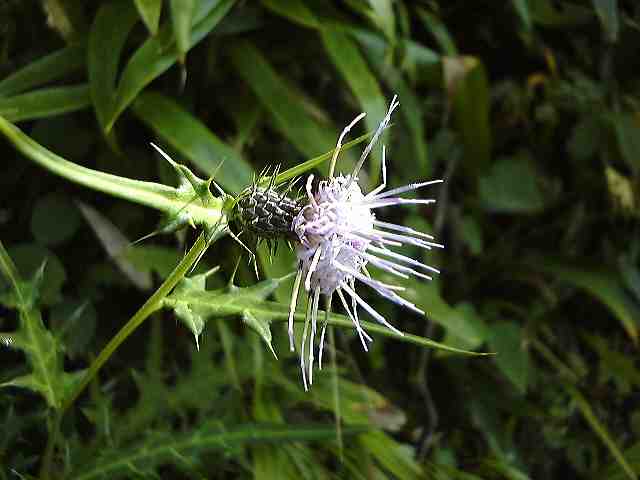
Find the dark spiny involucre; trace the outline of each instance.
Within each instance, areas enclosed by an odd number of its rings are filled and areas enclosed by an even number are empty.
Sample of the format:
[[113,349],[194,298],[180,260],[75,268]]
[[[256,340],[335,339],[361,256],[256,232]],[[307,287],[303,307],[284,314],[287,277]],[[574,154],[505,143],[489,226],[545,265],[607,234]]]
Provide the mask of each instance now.
[[239,221],[245,229],[254,234],[259,238],[270,239],[296,239],[295,233],[291,229],[293,221],[302,207],[298,202],[271,188],[254,187],[237,203]]

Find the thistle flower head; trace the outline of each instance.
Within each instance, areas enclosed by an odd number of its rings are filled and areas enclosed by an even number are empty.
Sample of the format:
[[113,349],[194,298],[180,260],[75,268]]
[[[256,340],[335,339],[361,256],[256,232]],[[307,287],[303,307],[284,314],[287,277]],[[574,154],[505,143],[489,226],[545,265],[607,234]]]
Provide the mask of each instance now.
[[[334,176],[333,171],[343,138],[364,115],[360,115],[344,129],[338,140],[331,165],[329,179],[320,182],[314,191],[313,176],[308,177],[306,186],[307,202],[294,219],[291,228],[297,238],[296,245],[298,268],[291,304],[289,320],[290,347],[294,350],[293,319],[299,289],[302,282],[308,298],[307,315],[302,337],[300,360],[305,389],[312,383],[319,298],[321,294],[327,299],[327,312],[335,293],[353,323],[365,351],[372,340],[359,321],[358,309],[363,309],[375,320],[398,334],[403,335],[356,292],[356,283],[365,285],[383,297],[420,314],[424,312],[398,294],[405,288],[373,279],[367,270],[368,264],[402,278],[414,277],[430,279],[429,273],[438,273],[438,270],[412,258],[393,251],[390,247],[411,245],[427,249],[442,247],[429,235],[401,225],[381,221],[376,218],[376,210],[383,207],[407,204],[434,204],[434,199],[406,199],[399,195],[442,181],[437,180],[411,184],[386,191],[386,148],[382,146],[382,184],[367,194],[363,193],[357,182],[359,170],[388,124],[392,113],[399,104],[394,97],[388,110],[351,174]],[[322,326],[319,348],[319,367],[322,368],[322,355],[328,314]],[[308,347],[308,365],[305,365],[305,351],[309,327],[311,328]]]

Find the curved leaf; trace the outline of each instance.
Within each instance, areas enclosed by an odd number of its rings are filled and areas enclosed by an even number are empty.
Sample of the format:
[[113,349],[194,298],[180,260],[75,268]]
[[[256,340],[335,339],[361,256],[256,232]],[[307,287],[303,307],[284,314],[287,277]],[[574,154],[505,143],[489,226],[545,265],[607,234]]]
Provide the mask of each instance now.
[[302,103],[287,85],[287,81],[279,75],[257,48],[249,42],[244,41],[235,43],[231,47],[231,59],[240,76],[244,79],[266,109],[272,115],[275,125],[299,151],[308,156],[312,156],[326,150],[328,146],[335,145],[338,135],[333,129],[322,124],[315,118],[310,116],[307,111],[303,108]]
[[[361,107],[367,114],[365,120],[368,130],[375,130],[381,120],[385,116],[387,109],[386,101],[378,83],[365,61],[357,46],[349,36],[335,29],[324,28],[321,32],[323,43],[330,58],[349,86]],[[371,154],[374,161],[371,164],[370,173],[373,184],[379,176],[380,172],[381,149],[374,149]]]
[[0,81],[0,97],[13,95],[64,77],[70,73],[83,67],[86,61],[86,42],[80,42],[57,51],[39,59],[27,65],[21,69]]
[[[119,116],[148,84],[171,67],[179,59],[179,52],[175,43],[171,26],[162,27],[157,35],[147,40],[133,55],[124,69],[118,87],[114,107],[105,126],[106,133],[110,131]],[[236,0],[204,0],[199,3],[193,16],[189,49],[200,42],[219,22],[233,6]]]
[[122,50],[128,35],[139,18],[130,0],[121,0],[103,4],[96,16],[90,32],[88,44],[88,73],[92,99],[98,120],[103,130],[107,131],[106,127],[114,109],[116,78]]
[[[228,451],[242,445],[260,443],[305,442],[331,440],[335,438],[335,430],[334,426],[296,425],[263,425],[259,424],[243,425],[227,429],[218,422],[210,422],[192,431],[178,435],[160,432],[150,432],[140,444],[129,445],[126,450],[116,450],[102,457],[98,457],[93,463],[82,470],[72,474],[68,477],[77,480],[87,480],[108,477],[118,474],[133,475],[137,477],[143,474],[152,475],[157,467],[164,463],[183,464],[191,468],[202,452],[217,450]],[[366,428],[351,427],[344,429],[344,435],[351,435],[366,431]]]
[[157,34],[159,23],[162,6],[162,0],[134,0],[134,2],[141,18],[152,35]]
[[173,100],[158,93],[149,92],[141,95],[133,105],[133,111],[141,120],[147,124],[161,137],[194,165],[209,176],[215,175],[215,181],[230,191],[238,193],[251,182],[253,169],[245,159],[234,149],[222,141],[199,120],[183,108]]
[[184,57],[190,46],[190,31],[192,23],[196,0],[170,0],[171,14],[172,24],[178,52],[179,52],[181,62],[184,62]]
[[7,98],[0,98],[0,114],[11,121],[21,121],[54,116],[84,109],[90,106],[91,102],[88,85],[83,85],[45,88]]
[[573,284],[587,291],[609,308],[618,319],[633,342],[637,345],[638,339],[638,319],[640,319],[640,311],[625,291],[620,279],[616,273],[599,268],[588,269],[546,259],[537,263],[534,268],[551,274],[562,280]]

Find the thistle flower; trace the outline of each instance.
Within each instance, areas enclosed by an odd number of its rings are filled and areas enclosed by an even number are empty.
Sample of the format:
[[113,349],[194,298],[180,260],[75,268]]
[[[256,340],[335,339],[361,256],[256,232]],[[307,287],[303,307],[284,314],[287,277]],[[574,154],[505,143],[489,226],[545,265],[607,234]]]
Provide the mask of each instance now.
[[[291,351],[294,351],[293,320],[299,289],[302,283],[307,294],[306,318],[300,348],[300,363],[305,391],[313,381],[315,338],[317,332],[319,297],[323,295],[326,301],[326,314],[320,335],[318,363],[321,370],[326,326],[332,300],[335,293],[352,322],[364,349],[368,352],[368,343],[373,341],[359,321],[358,308],[364,309],[373,319],[398,334],[403,335],[356,292],[356,281],[365,285],[380,295],[419,314],[425,313],[398,294],[405,288],[373,279],[365,267],[369,264],[402,278],[411,276],[431,280],[430,273],[439,273],[437,269],[390,249],[404,245],[411,245],[427,249],[444,246],[433,241],[433,237],[405,226],[378,220],[374,212],[379,208],[398,205],[435,203],[435,199],[409,199],[398,196],[441,181],[437,180],[415,183],[386,191],[386,147],[382,147],[382,184],[365,195],[357,182],[359,172],[372,149],[389,123],[391,115],[399,104],[395,95],[387,112],[352,172],[347,175],[334,176],[335,164],[345,136],[356,123],[364,117],[364,112],[355,118],[341,133],[331,162],[328,180],[320,181],[314,192],[312,174],[306,182],[307,203],[296,216],[291,227],[297,238],[295,243],[298,262],[298,269],[292,294],[288,327]],[[308,365],[305,365],[305,352],[308,332]]]

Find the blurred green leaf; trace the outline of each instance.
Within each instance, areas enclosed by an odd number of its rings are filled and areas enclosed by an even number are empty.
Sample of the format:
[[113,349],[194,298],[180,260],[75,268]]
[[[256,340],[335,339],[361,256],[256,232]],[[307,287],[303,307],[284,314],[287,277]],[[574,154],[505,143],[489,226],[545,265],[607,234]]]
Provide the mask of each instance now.
[[67,300],[56,305],[50,310],[49,321],[50,328],[56,337],[64,347],[65,353],[72,358],[76,358],[87,353],[89,344],[93,339],[96,331],[97,317],[97,313],[93,304],[88,301],[77,301]]
[[[600,478],[610,480],[624,480],[630,477],[626,470],[626,466],[622,466],[617,460],[604,468],[601,472],[597,474],[595,478]],[[637,442],[624,451],[623,455],[629,465],[636,474],[640,471],[640,442]]]
[[[97,479],[117,475],[152,475],[160,465],[168,463],[190,469],[199,462],[199,457],[205,452],[220,450],[229,452],[241,445],[261,443],[308,442],[319,442],[331,439],[336,435],[333,427],[309,425],[264,425],[256,424],[236,426],[228,429],[218,421],[210,421],[189,432],[177,434],[149,431],[141,441],[128,446],[126,450],[116,450],[97,456],[92,462],[71,474],[69,478],[81,480]],[[361,433],[363,429],[351,429],[346,430],[347,435]]]
[[352,8],[357,11],[366,18],[381,31],[390,42],[394,44],[396,37],[396,18],[392,0],[368,0],[365,2],[353,1],[349,2]]
[[469,215],[462,218],[459,225],[462,240],[468,247],[472,255],[478,255],[482,253],[483,249],[483,240],[481,227],[478,221],[472,216]]
[[262,4],[274,12],[304,26],[312,28],[317,28],[320,26],[314,14],[304,2],[303,0],[262,0]]
[[491,211],[503,213],[535,213],[541,211],[544,207],[545,199],[538,185],[536,172],[530,160],[525,156],[520,155],[515,157],[498,159],[491,167],[479,180],[479,198],[485,208]]
[[489,166],[491,155],[491,129],[489,124],[490,100],[487,73],[481,60],[475,57],[465,56],[443,57],[442,63],[444,82],[458,127],[465,147],[465,167],[472,177],[478,175]]
[[[320,168],[323,163],[331,159],[335,149],[335,148],[326,153],[310,159],[290,168],[279,174],[276,178],[276,184],[279,185],[286,181],[296,177],[316,167]],[[373,136],[373,132],[370,132],[342,145],[340,152],[346,152],[351,148],[364,142]]]
[[601,337],[583,332],[582,336],[588,344],[598,355],[600,362],[599,369],[599,384],[606,385],[611,379],[618,390],[624,395],[628,395],[631,391],[633,387],[640,387],[640,371],[635,367],[633,358],[610,348],[607,340]]
[[95,17],[90,33],[88,43],[88,71],[91,96],[99,123],[104,131],[108,132],[107,125],[113,115],[116,92],[116,82],[121,54],[128,36],[139,18],[130,0],[120,0],[103,4]]
[[617,0],[592,0],[595,9],[603,28],[609,42],[613,43],[617,42],[619,33],[620,25],[618,14],[618,4]]
[[570,385],[564,384],[565,387],[585,419],[590,426],[600,438],[616,461],[625,472],[628,478],[632,480],[637,480],[638,477],[615,442],[606,428],[597,417],[587,400],[578,389]]
[[196,5],[196,0],[170,0],[171,14],[173,29],[176,41],[177,48],[181,62],[184,63],[184,57],[191,45],[191,26],[193,21],[193,17]]
[[85,28],[82,0],[43,0],[43,8],[46,13],[48,25],[55,30],[67,41],[72,41],[80,35]]
[[34,61],[0,81],[0,97],[8,97],[26,91],[30,89],[64,77],[73,72],[82,68],[86,62],[86,41],[73,44]]
[[44,245],[55,245],[60,244],[72,237],[80,225],[80,219],[77,210],[71,201],[66,197],[60,194],[48,194],[38,200],[33,209],[31,220],[31,231],[38,242]]
[[602,123],[599,117],[590,114],[584,116],[574,127],[571,135],[567,143],[567,149],[573,158],[580,160],[586,160],[596,154],[601,143],[603,130]]
[[432,34],[439,46],[442,54],[445,55],[454,57],[459,54],[458,50],[453,39],[449,33],[445,24],[437,17],[426,10],[421,8],[418,8],[417,12],[420,19],[428,31]]
[[[354,42],[345,34],[335,29],[323,28],[321,34],[324,46],[330,58],[349,86],[361,107],[367,114],[365,121],[368,130],[375,130],[387,112],[387,105],[379,85]],[[370,175],[373,183],[377,183],[375,179],[379,178],[381,153],[380,149],[373,149],[372,154],[373,161],[370,165]]]
[[617,274],[602,268],[586,268],[548,259],[535,264],[536,269],[552,274],[563,281],[571,283],[585,290],[608,307],[617,318],[633,342],[637,344],[638,336],[637,326],[640,312],[626,293]]
[[414,453],[409,449],[400,445],[382,431],[376,431],[362,436],[361,441],[365,447],[372,455],[375,460],[382,466],[384,470],[390,472],[395,478],[402,479],[412,479],[421,478],[424,474],[421,467],[416,461],[414,457]]
[[158,31],[159,21],[162,8],[162,0],[134,0],[135,5],[141,18],[152,35],[156,35]]
[[379,71],[379,77],[383,79],[387,84],[389,89],[397,94],[401,100],[400,113],[404,118],[412,139],[415,153],[415,161],[417,168],[416,172],[412,172],[412,180],[416,178],[426,178],[433,173],[431,170],[432,166],[429,161],[426,134],[426,128],[420,100],[411,87],[399,73],[394,69],[390,68],[388,69]]
[[560,4],[552,0],[528,0],[531,14],[534,22],[547,27],[559,27],[559,28],[585,24],[590,22],[594,16],[593,10],[584,6],[567,2]]
[[1,384],[0,387],[14,386],[29,389],[42,395],[50,407],[59,409],[63,402],[80,378],[82,371],[71,374],[64,372],[63,363],[62,346],[56,338],[45,328],[40,311],[37,306],[39,292],[33,297],[29,290],[38,292],[43,280],[44,271],[46,267],[45,262],[36,271],[31,281],[24,283],[4,246],[0,242],[0,269],[5,277],[12,284],[16,300],[16,307],[19,311],[19,321],[18,328],[11,333],[11,341],[5,345],[23,351],[31,370],[30,374],[19,376]]
[[222,141],[199,120],[170,98],[154,92],[147,92],[140,95],[133,105],[133,112],[144,122],[148,125],[161,137],[208,176],[215,176],[215,181],[231,192],[238,193],[251,182],[253,169],[237,151]]
[[[173,38],[173,31],[168,25],[160,29],[157,35],[147,40],[132,56],[124,68],[118,86],[113,108],[105,127],[105,131],[109,132],[119,116],[148,84],[171,67],[179,59],[179,52]],[[193,24],[191,28],[190,48],[199,43],[224,17],[234,4],[236,0],[202,0],[198,5],[193,16]]]
[[419,307],[425,310],[427,317],[445,328],[447,341],[454,346],[469,350],[478,349],[488,338],[488,332],[482,320],[470,305],[461,304],[455,307],[450,306],[440,295],[437,281],[417,283],[408,288],[405,296]]
[[489,344],[491,348],[496,354],[494,359],[498,367],[502,372],[515,386],[521,394],[525,394],[529,383],[531,372],[531,365],[528,352],[525,348],[521,329],[519,325],[513,322],[503,322],[505,321],[494,324],[490,326],[491,332],[489,340]]
[[609,118],[613,125],[621,154],[627,165],[636,175],[640,174],[640,114],[620,113],[618,114],[611,114]]
[[83,216],[112,260],[131,283],[140,290],[149,290],[153,286],[151,277],[147,272],[139,271],[128,259],[124,253],[130,244],[130,240],[123,234],[119,228],[106,217],[90,205],[83,202],[77,202],[78,207]]
[[0,98],[0,114],[10,121],[16,122],[59,115],[83,109],[91,105],[88,85],[57,87],[46,88],[17,95],[7,98]]
[[286,82],[267,61],[261,52],[253,45],[245,41],[234,43],[231,47],[231,58],[236,69],[274,119],[275,125],[300,152],[307,156],[314,156],[335,144],[338,135],[333,129],[322,124],[315,118],[309,115],[300,102],[288,87]]
[[179,262],[183,255],[180,251],[173,247],[168,247],[156,245],[137,245],[128,247],[124,254],[129,261],[135,266],[137,270],[157,273],[163,279],[167,277]]
[[513,6],[515,10],[520,18],[523,24],[527,30],[531,30],[532,26],[532,21],[531,14],[529,8],[529,0],[512,0]]

